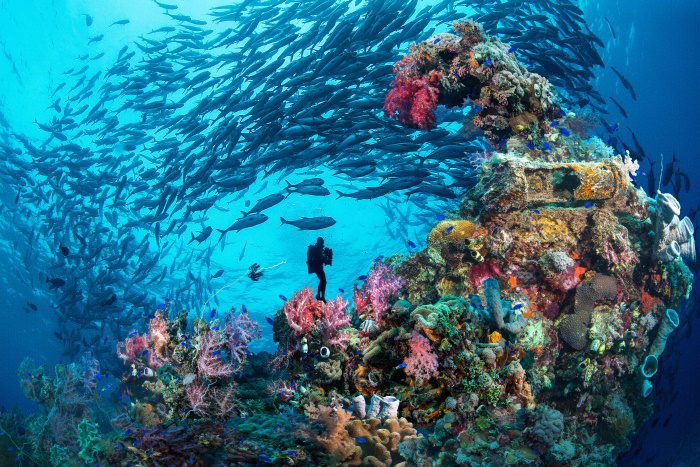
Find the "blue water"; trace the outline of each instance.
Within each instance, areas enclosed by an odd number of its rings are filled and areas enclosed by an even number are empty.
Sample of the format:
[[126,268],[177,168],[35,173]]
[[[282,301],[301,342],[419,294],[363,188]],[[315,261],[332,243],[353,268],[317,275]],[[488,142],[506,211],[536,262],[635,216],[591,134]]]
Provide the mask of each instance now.
[[[375,256],[412,252],[408,239],[422,249],[435,215],[457,205],[455,201],[436,201],[432,211],[407,203],[404,195],[395,195],[370,201],[294,195],[266,212],[270,219],[260,226],[227,235],[224,249],[216,244],[217,230],[206,243],[185,245],[179,253],[180,262],[189,255],[211,258],[208,269],[199,260],[180,263],[158,287],[149,287],[149,299],[155,306],[185,279],[189,270],[201,278],[224,268],[225,274],[198,296],[208,298],[227,285],[217,296],[221,309],[244,304],[263,329],[263,339],[254,342],[250,351],[275,351],[271,327],[264,318],[274,315],[282,302],[278,295],[290,296],[305,285],[315,287],[315,277],[306,273],[305,249],[320,234],[335,251],[334,265],[328,269],[328,294],[334,296],[341,287],[349,299],[354,277],[366,270]],[[630,117],[624,118],[609,102],[607,122],[619,122],[619,136],[628,143],[633,130],[648,156],[659,168],[662,153],[667,163],[675,152],[679,167],[691,180],[690,190],[679,195],[685,213],[700,204],[699,172],[696,157],[700,142],[697,113],[700,106],[700,30],[700,6],[695,0],[600,0],[581,2],[592,30],[606,43],[600,54],[606,64],[615,66],[633,83],[638,98],[634,102],[610,68],[597,68],[593,86],[604,96],[614,96],[626,109]],[[104,52],[104,56],[91,62],[88,75],[111,68],[120,49],[153,30],[173,23],[154,2],[69,0],[39,1],[0,0],[0,111],[11,131],[39,140],[47,136],[33,122],[49,122],[52,91],[63,81],[65,70],[83,65],[75,57]],[[1,406],[34,410],[17,383],[17,366],[26,355],[43,364],[65,363],[64,346],[55,338],[56,320],[52,295],[44,285],[59,246],[35,234],[48,226],[37,224],[39,210],[49,208],[51,203],[33,204],[21,200],[17,210],[14,203],[17,187],[3,179],[0,196],[3,206],[0,227],[0,306],[4,318],[0,333]],[[690,331],[674,334],[655,385],[658,415],[662,418],[653,429],[648,424],[632,442],[632,453],[620,459],[624,465],[700,465],[700,404],[696,404],[698,339],[692,329],[700,325],[692,299],[681,317],[693,323]],[[227,195],[200,221],[190,221],[181,237],[187,241],[205,225],[224,230],[247,205],[284,187],[284,178],[293,183],[309,176],[324,176],[334,196],[334,190],[348,191],[347,182],[332,177],[332,170],[308,168],[282,177],[277,173],[257,180],[243,197]],[[292,218],[304,216],[332,216],[338,223],[320,232],[298,230],[279,222],[279,217]],[[226,2],[209,1],[179,2],[179,13],[203,19],[211,8]],[[253,261],[270,268],[259,282],[250,282],[244,275]],[[172,266],[177,246],[154,269]],[[105,39],[86,48],[88,39],[102,33]],[[26,311],[26,302],[37,304],[38,312]],[[109,26],[122,18],[130,18],[130,24]],[[648,181],[643,173],[637,182],[646,189]],[[84,15],[94,17],[94,23],[87,28]],[[614,39],[605,18],[611,22],[618,38]],[[216,35],[224,26],[209,24]],[[641,162],[642,171],[649,171],[648,161]],[[139,242],[145,231],[134,233]],[[154,166],[144,158],[144,168]],[[420,7],[434,3],[420,0]],[[441,32],[449,25],[436,25]],[[422,33],[415,40],[426,39]]]

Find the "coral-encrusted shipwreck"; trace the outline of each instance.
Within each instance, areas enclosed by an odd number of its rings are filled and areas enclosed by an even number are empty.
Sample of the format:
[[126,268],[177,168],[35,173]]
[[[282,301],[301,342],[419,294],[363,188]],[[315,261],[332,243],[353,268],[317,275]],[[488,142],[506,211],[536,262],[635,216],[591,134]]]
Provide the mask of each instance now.
[[[420,113],[415,100],[400,102],[409,90],[432,86],[441,104],[460,105],[470,98],[482,108],[474,121],[499,149],[481,167],[478,184],[467,193],[459,211],[436,225],[429,235],[427,248],[406,258],[397,256],[374,264],[363,287],[355,289],[353,318],[329,331],[321,318],[302,335],[293,322],[304,310],[281,310],[275,318],[275,334],[280,346],[276,361],[299,386],[289,398],[297,407],[323,405],[329,394],[345,425],[319,439],[335,463],[387,465],[404,460],[420,465],[485,464],[608,465],[629,446],[628,437],[652,414],[650,379],[664,363],[659,360],[668,336],[679,323],[678,309],[691,290],[692,275],[685,262],[695,261],[693,229],[688,218],[681,219],[679,202],[664,192],[650,197],[630,180],[638,166],[628,156],[617,156],[597,138],[584,139],[570,131],[577,116],[560,108],[547,79],[528,73],[497,39],[486,37],[476,23],[466,22],[455,25],[456,35],[440,35],[412,48],[411,53],[397,65],[397,83],[387,99],[387,109],[408,125],[429,128],[432,119],[413,120]],[[366,452],[369,436],[373,445],[392,445],[379,458]],[[400,436],[397,432],[408,421],[427,428],[424,437],[411,429]],[[374,416],[368,418],[364,397],[372,398]],[[383,403],[392,417],[378,417]],[[382,432],[380,424],[397,425]],[[352,427],[369,423],[364,432]],[[353,417],[343,408],[355,407]]]

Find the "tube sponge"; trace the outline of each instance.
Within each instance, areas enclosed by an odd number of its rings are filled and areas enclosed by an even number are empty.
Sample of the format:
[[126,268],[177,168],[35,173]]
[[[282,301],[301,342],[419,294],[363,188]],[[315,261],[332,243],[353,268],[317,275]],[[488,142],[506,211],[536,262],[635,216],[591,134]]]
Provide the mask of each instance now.
[[694,239],[694,227],[691,220],[687,217],[679,220],[680,204],[677,199],[670,194],[658,192],[656,198],[655,245],[654,257],[664,262],[671,261],[680,256],[687,262],[694,262],[696,258]]
[[655,355],[649,354],[651,355],[646,356],[644,362],[640,367],[640,371],[641,375],[645,378],[650,378],[657,372],[658,368],[658,359]]
[[483,283],[487,307],[487,309],[492,320],[498,329],[501,330],[507,331],[513,334],[520,334],[524,328],[526,321],[521,315],[513,322],[506,323],[503,316],[501,303],[500,288],[497,279],[493,278],[489,278]]
[[664,351],[667,339],[670,334],[679,324],[679,317],[676,311],[672,309],[667,309],[659,325],[657,335],[652,344],[649,350],[650,354],[658,358]]

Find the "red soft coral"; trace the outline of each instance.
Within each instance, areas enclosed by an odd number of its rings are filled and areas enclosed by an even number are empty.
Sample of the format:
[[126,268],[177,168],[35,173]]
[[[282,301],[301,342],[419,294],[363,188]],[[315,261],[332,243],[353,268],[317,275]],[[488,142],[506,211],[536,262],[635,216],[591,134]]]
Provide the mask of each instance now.
[[321,316],[324,303],[314,299],[312,290],[308,287],[304,288],[294,293],[291,299],[287,300],[284,305],[284,311],[289,325],[297,336],[307,334],[313,326],[317,318]]
[[118,357],[128,362],[132,362],[136,360],[139,355],[148,347],[148,339],[147,335],[140,335],[134,330],[132,330],[129,336],[122,342],[117,342],[117,353]]
[[398,118],[399,122],[409,127],[424,129],[428,130],[435,127],[435,115],[434,111],[437,107],[439,93],[439,89],[435,84],[437,80],[435,71],[430,77],[424,77],[417,79],[406,78],[397,76],[397,80],[392,83],[392,88],[386,96],[384,107],[385,115]]
[[409,354],[405,361],[405,372],[414,377],[419,384],[437,375],[438,365],[438,357],[433,351],[429,340],[422,335],[414,331],[409,341]]

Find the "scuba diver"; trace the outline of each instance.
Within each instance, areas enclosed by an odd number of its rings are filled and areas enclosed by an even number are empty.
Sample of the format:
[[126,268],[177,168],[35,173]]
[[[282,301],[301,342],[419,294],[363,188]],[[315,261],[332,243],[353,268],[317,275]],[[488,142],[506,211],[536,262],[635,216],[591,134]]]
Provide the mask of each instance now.
[[327,283],[324,269],[324,265],[332,265],[332,258],[333,254],[332,249],[324,247],[324,239],[319,237],[314,245],[309,245],[307,251],[307,257],[308,273],[310,274],[314,273],[318,276],[319,280],[318,290],[315,298],[324,302],[326,302],[325,292]]

